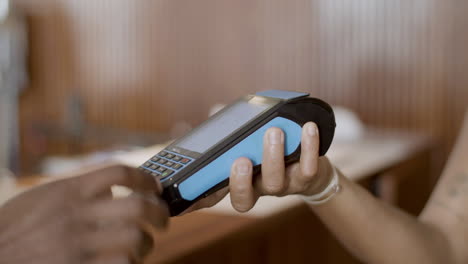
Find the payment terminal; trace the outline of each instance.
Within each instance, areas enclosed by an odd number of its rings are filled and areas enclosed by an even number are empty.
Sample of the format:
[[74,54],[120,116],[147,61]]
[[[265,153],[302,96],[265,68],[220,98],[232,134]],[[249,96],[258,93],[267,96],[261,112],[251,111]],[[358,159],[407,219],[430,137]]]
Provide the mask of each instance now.
[[231,167],[234,161],[240,157],[248,157],[254,165],[254,174],[259,174],[261,167],[264,134],[268,128],[277,127],[283,130],[285,135],[285,163],[289,164],[298,161],[300,156],[300,143],[302,126],[309,121],[315,122],[318,126],[320,137],[320,145],[319,154],[324,155],[330,146],[334,135],[335,127],[334,113],[328,104],[318,99],[309,97],[308,93],[274,90],[269,90],[243,97],[226,107],[184,136],[178,139],[144,163],[140,169],[150,174],[162,183],[163,189],[162,195],[169,207],[172,216],[178,215],[198,200],[207,196],[228,185]]

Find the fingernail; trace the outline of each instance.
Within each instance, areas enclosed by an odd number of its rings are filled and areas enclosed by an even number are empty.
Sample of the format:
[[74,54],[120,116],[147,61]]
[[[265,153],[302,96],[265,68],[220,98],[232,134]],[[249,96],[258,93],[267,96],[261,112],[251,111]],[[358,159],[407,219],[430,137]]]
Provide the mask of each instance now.
[[270,131],[268,137],[269,135],[269,143],[272,144],[282,144],[283,142],[283,136],[281,132],[279,130],[275,129]]
[[306,129],[309,136],[316,136],[318,134],[318,130],[316,126],[312,124],[308,124],[307,129]]
[[237,175],[243,176],[248,175],[249,171],[248,165],[240,163],[242,164],[237,164],[236,167],[236,171]]

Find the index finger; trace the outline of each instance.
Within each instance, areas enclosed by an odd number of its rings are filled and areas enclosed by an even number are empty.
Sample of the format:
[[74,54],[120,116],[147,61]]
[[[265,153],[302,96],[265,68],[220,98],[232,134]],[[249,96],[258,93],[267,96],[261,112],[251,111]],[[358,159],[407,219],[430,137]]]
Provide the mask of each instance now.
[[150,175],[142,172],[135,168],[114,164],[91,170],[88,172],[75,178],[75,183],[76,183],[83,198],[93,198],[104,192],[108,191],[113,185],[119,185],[127,187],[135,191],[147,193],[153,193],[158,196],[161,192],[161,187],[159,181],[158,181]]

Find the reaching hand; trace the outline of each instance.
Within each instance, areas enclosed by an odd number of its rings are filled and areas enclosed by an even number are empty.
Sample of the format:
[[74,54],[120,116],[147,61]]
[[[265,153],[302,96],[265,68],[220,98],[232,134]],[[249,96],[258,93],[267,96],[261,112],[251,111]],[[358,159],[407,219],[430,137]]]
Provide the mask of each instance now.
[[[159,201],[160,187],[150,176],[143,174],[136,170],[120,166],[111,166],[92,171],[79,176],[43,185],[22,194],[6,203],[0,210],[0,263],[50,264],[77,263],[83,264],[130,263],[131,259],[136,257],[138,250],[142,243],[144,226],[150,224],[156,228],[163,228],[166,224],[168,217],[167,209],[164,203]],[[119,199],[112,199],[110,189],[111,185],[123,185],[135,190],[138,194]]]

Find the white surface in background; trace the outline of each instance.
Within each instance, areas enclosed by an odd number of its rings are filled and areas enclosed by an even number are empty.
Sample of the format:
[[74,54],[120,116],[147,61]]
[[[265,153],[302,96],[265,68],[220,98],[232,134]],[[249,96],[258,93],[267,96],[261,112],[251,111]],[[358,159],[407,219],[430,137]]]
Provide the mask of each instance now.
[[361,138],[365,132],[365,127],[361,121],[355,113],[348,109],[343,107],[338,106],[334,106],[333,109],[335,116],[336,130],[335,128],[334,142],[348,142],[353,140],[357,140]]

